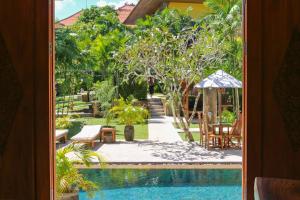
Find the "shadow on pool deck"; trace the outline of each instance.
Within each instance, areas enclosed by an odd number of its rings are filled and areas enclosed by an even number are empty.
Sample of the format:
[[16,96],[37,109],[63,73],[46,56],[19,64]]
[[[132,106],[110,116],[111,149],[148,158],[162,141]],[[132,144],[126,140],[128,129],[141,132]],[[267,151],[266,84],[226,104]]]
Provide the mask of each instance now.
[[203,148],[202,148],[196,143],[187,143],[183,145],[180,145],[179,142],[175,143],[171,143],[162,142],[158,143],[142,143],[139,145],[144,145],[148,149],[155,152],[150,153],[155,157],[162,158],[167,160],[176,162],[185,161],[192,161],[199,160],[199,156],[202,159],[206,160],[213,159],[225,159],[226,156],[237,155],[236,151],[232,152],[232,150],[227,150],[223,151],[219,150],[218,151],[214,150],[207,150]]
[[137,142],[120,142],[113,144],[105,144],[96,151],[105,156],[108,162],[117,162],[136,163],[140,162],[142,163],[146,162],[153,163],[157,162],[178,163],[185,163],[183,162],[191,163],[195,162],[196,163],[242,163],[242,151],[234,149],[227,150],[223,150],[217,149],[208,150],[200,146],[196,143],[180,142],[176,142],[170,143],[166,142],[144,141]]

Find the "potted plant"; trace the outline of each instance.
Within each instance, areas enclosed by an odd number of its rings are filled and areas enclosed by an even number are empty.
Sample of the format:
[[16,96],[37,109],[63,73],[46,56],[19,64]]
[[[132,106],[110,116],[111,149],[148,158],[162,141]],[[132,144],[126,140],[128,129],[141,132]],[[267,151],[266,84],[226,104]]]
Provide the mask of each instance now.
[[117,100],[116,99],[115,106],[109,111],[115,114],[121,124],[125,124],[124,135],[126,141],[133,141],[134,139],[134,124],[141,123],[145,122],[145,120],[148,116],[148,110],[143,107],[139,106],[135,106],[133,105],[136,100],[131,100],[125,101],[124,98],[121,98]]
[[[72,144],[64,148],[57,150],[56,157],[56,192],[58,200],[79,200],[78,194],[79,190],[82,190],[88,192],[89,196],[92,197],[94,192],[99,188],[95,183],[88,180],[81,174],[80,174],[78,169],[73,165],[78,164],[82,164],[88,167],[90,166],[92,158],[97,158],[100,163],[100,156],[95,152],[87,150],[85,146],[77,144]],[[71,159],[67,156],[71,154],[74,155]]]

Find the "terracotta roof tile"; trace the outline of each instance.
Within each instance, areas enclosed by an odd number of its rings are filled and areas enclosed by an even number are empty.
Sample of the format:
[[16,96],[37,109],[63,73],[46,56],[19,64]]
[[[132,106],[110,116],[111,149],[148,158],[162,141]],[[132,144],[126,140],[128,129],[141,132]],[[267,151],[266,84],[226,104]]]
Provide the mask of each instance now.
[[82,10],[64,19],[59,21],[58,23],[64,26],[69,26],[74,24],[75,23],[76,23],[82,12]]
[[121,22],[123,23],[127,18],[134,8],[136,6],[133,4],[125,4],[125,5],[117,9],[118,16],[120,21]]
[[[125,3],[122,7],[118,8],[117,11],[118,17],[121,23],[123,23],[129,15],[134,8],[136,6],[133,4],[129,4]],[[55,28],[59,28],[65,26],[70,26],[77,22],[77,21],[80,16],[82,12],[82,10],[78,12],[64,19],[63,19],[56,23]]]

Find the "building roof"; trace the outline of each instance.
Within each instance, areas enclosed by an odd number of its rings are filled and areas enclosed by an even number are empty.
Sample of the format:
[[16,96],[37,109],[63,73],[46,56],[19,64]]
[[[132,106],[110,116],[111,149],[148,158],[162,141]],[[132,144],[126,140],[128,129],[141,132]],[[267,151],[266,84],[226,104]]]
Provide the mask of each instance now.
[[147,15],[151,15],[155,13],[158,9],[165,7],[171,2],[184,3],[203,3],[203,0],[140,0],[124,22],[126,24],[132,25],[135,24],[136,20],[140,18],[144,18]]
[[[70,26],[76,23],[78,20],[83,11],[83,10],[80,11],[66,18],[59,21],[55,24],[55,28],[60,28],[64,26]],[[121,7],[120,7],[116,10],[118,15],[118,17],[121,23],[123,23],[134,8],[135,6],[134,4],[130,4],[126,3]]]
[[77,22],[78,19],[82,13],[82,10],[79,11],[68,17],[59,21],[57,24],[56,22],[57,26],[70,26]]
[[123,23],[127,18],[132,11],[135,7],[135,4],[130,4],[124,3],[126,4],[121,7],[117,9],[117,11],[118,17],[121,23]]

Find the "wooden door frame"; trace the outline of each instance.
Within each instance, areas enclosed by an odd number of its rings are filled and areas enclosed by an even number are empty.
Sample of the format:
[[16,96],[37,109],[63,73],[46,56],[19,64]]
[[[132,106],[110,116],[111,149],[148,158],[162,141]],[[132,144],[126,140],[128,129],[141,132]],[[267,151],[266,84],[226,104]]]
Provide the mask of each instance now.
[[263,32],[262,13],[263,12],[262,1],[258,0],[243,0],[244,12],[244,57],[243,72],[244,70],[243,79],[243,131],[244,135],[243,142],[244,147],[243,152],[243,200],[250,200],[254,199],[254,178],[262,175],[262,155],[263,151],[262,140],[262,100],[263,96],[262,83],[263,78],[262,65],[263,61],[262,50],[262,36]]
[[[54,0],[34,0],[35,4],[35,11],[34,9],[35,17],[35,54],[36,52],[35,61],[35,91],[36,89],[35,105],[36,123],[35,127],[36,161],[35,159],[36,167],[35,172],[36,179],[35,183],[36,199],[47,200],[55,200],[55,156],[55,113],[54,115],[55,107],[55,97],[54,90],[55,86],[54,75],[54,33]],[[47,134],[42,134],[46,132]]]
[[[54,108],[55,97],[54,92],[54,42],[54,0],[44,1],[36,0],[36,8],[35,12],[36,16],[36,33],[46,33],[44,34],[36,34],[36,66],[45,66],[36,69],[36,78],[37,92],[41,95],[37,95],[36,102],[37,119],[45,119],[36,124],[36,133],[48,131],[48,135],[36,134],[36,183],[37,199],[44,199],[55,200],[55,170],[54,165],[55,165]],[[244,125],[243,130],[244,134],[243,145],[243,200],[249,200],[254,199],[253,195],[254,191],[254,179],[262,174],[262,111],[262,58],[262,25],[262,2],[258,0],[247,1],[243,0],[244,5],[244,64],[243,68],[244,72],[243,84],[243,117]],[[48,91],[44,90],[48,87]]]

